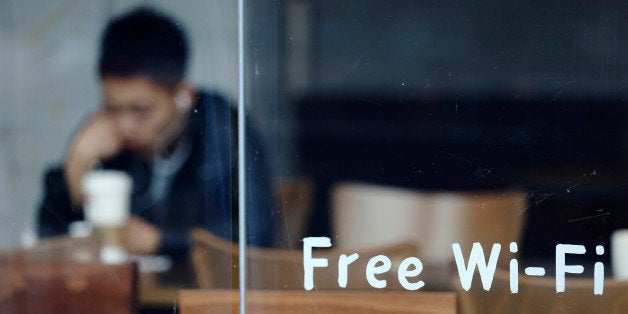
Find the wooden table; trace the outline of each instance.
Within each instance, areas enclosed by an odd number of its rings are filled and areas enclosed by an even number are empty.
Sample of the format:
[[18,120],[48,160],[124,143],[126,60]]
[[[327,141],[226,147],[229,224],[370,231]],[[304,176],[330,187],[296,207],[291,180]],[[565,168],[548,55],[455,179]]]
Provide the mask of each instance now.
[[139,290],[138,301],[141,306],[158,307],[172,307],[176,304],[181,287],[177,286],[160,283],[154,274],[150,274],[140,273],[139,278]]
[[[306,313],[324,313],[328,314],[343,313],[377,314],[444,313],[457,313],[456,297],[454,292],[427,292],[385,291],[343,291],[267,290],[253,290],[247,292],[247,313],[264,313],[283,314]],[[238,312],[239,291],[229,290],[199,290],[182,290],[179,299],[179,309],[181,314],[202,313],[230,314]]]
[[[5,262],[20,263],[44,263],[53,264],[66,263],[70,265],[75,264],[83,264],[87,265],[92,264],[92,268],[98,268],[98,262],[94,257],[98,255],[99,245],[94,237],[82,238],[59,237],[57,238],[43,240],[33,247],[28,249],[16,249],[0,251],[0,260]],[[172,307],[177,301],[179,291],[181,287],[162,283],[158,278],[157,274],[149,273],[140,273],[137,279],[138,291],[138,301],[140,306],[159,307]]]
[[[456,313],[456,298],[454,293],[444,292],[381,291],[373,289],[362,291],[343,291],[268,290],[247,292],[250,313],[298,313],[308,310],[323,313],[345,313],[351,310],[360,313]],[[150,307],[173,308],[176,304],[183,313],[233,313],[238,303],[238,290],[181,290],[181,286],[170,285],[159,280],[157,274],[141,273],[136,279],[137,285],[137,299],[141,307]],[[86,268],[102,269],[102,265],[94,259],[99,249],[97,241],[93,238],[79,238],[61,237],[40,242],[33,248],[0,251],[0,261],[8,261],[12,263],[26,263],[30,265],[42,263],[49,266],[62,264],[65,269],[82,262]],[[205,311],[209,307],[213,308],[211,312]]]

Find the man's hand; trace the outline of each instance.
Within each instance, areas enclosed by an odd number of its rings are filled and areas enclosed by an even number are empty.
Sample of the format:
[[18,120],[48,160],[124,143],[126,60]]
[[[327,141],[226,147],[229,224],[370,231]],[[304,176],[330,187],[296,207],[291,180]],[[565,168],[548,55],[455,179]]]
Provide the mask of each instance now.
[[75,136],[68,152],[64,167],[64,172],[65,176],[72,200],[73,204],[78,205],[82,202],[82,196],[80,188],[82,179],[86,172],[90,170],[97,161],[115,156],[121,150],[124,142],[115,127],[114,123],[106,113],[99,113],[88,121],[79,131]]
[[130,254],[146,255],[155,254],[158,250],[162,235],[161,231],[156,227],[140,218],[133,216],[129,220],[125,229],[124,236],[124,245]]

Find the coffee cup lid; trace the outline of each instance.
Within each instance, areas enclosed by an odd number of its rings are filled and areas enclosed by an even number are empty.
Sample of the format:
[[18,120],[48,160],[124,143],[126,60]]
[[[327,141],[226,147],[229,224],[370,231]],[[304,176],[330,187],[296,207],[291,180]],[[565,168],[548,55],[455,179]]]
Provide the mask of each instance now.
[[132,185],[132,181],[129,175],[122,171],[110,170],[97,170],[88,172],[83,178],[81,186],[83,192],[89,194],[95,192],[101,193],[109,191],[114,192],[129,191]]

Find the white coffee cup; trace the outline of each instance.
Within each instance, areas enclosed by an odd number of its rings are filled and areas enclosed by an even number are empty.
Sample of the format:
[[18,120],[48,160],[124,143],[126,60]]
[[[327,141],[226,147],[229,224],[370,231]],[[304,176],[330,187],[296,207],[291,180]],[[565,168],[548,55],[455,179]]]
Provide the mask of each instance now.
[[119,227],[124,225],[128,220],[130,213],[130,194],[132,186],[132,180],[126,173],[119,171],[105,170],[89,171],[84,177],[82,183],[82,190],[84,197],[84,211],[86,220],[96,227]]
[[613,233],[611,237],[611,254],[613,274],[615,279],[622,280],[628,280],[628,229],[624,229],[622,230],[618,230]]
[[118,264],[128,261],[128,255],[122,244],[122,238],[123,228],[129,219],[130,213],[130,196],[132,185],[132,180],[126,173],[118,171],[104,170],[99,171],[92,171],[85,175],[82,182],[82,190],[84,197],[84,212],[86,220],[93,225],[96,230],[101,242],[100,260],[104,263],[109,264]]

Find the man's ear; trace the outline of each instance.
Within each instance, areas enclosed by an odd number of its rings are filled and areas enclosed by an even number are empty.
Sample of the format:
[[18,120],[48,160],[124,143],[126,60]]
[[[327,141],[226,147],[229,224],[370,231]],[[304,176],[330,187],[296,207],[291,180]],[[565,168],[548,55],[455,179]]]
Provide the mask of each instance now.
[[193,101],[193,91],[186,82],[182,82],[179,87],[177,92],[175,96],[175,102],[177,109],[182,112],[188,112],[195,104]]

